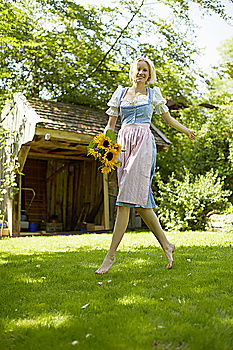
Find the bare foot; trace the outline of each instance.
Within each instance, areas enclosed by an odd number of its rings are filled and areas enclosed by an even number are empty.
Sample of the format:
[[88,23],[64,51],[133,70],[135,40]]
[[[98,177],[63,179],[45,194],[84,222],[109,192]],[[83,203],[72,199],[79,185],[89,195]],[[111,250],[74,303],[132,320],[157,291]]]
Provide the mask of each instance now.
[[101,275],[107,273],[111,267],[116,261],[116,259],[115,254],[111,254],[111,256],[108,252],[104,259],[102,264],[95,272],[96,274],[100,274]]
[[175,249],[175,245],[173,243],[169,243],[168,247],[165,249],[164,250],[165,255],[168,261],[168,263],[167,268],[170,269],[171,269],[174,261],[173,257],[172,253],[173,254]]

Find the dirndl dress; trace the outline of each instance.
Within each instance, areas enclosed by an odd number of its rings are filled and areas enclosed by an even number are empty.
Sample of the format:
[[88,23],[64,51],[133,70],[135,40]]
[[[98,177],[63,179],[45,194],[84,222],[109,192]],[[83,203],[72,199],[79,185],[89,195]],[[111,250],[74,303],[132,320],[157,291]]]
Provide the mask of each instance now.
[[[124,152],[121,152],[119,159],[122,164],[117,170],[118,186],[118,194],[116,202],[116,206],[125,206],[134,207],[153,208],[156,206],[151,186],[155,170],[156,162],[156,146],[153,134],[150,129],[150,125],[154,108],[153,102],[154,92],[152,88],[148,88],[148,99],[141,104],[131,105],[124,105],[122,102],[127,88],[123,88],[118,99],[121,122],[121,128],[118,134],[117,142],[121,145]],[[168,110],[166,106],[161,112]],[[167,101],[162,98],[163,103]]]

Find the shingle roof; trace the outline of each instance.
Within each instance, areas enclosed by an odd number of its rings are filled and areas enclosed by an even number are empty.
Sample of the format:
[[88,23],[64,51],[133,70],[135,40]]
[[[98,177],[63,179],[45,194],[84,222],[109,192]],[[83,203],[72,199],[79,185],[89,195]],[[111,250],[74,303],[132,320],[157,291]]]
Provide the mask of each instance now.
[[[39,99],[29,99],[30,104],[39,116],[43,121],[37,124],[37,125],[45,128],[78,133],[78,134],[91,135],[95,135],[102,133],[107,121],[107,115],[102,111],[85,106],[80,105],[68,104],[52,101],[47,101]],[[151,128],[153,134],[155,138],[156,144],[163,147],[168,147],[171,143],[162,132],[157,129],[153,124]],[[116,129],[120,129],[120,121],[118,120],[117,124]]]

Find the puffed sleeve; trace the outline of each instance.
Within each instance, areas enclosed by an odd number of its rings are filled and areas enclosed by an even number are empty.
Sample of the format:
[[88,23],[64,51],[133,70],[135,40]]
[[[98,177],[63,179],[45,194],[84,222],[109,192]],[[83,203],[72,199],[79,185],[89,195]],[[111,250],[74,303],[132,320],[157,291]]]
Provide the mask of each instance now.
[[156,114],[160,114],[164,113],[169,112],[169,110],[166,104],[167,101],[166,100],[162,95],[159,87],[154,87],[153,90],[153,106],[154,104]]
[[109,107],[107,111],[105,112],[110,116],[116,116],[116,118],[119,114],[119,107],[120,99],[123,88],[121,85],[119,85],[113,94],[111,98],[107,104]]

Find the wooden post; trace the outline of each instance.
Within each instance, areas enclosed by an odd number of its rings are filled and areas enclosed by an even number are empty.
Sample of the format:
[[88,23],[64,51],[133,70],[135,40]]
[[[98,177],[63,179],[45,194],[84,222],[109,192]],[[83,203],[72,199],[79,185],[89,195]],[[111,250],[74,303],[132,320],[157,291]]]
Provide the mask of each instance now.
[[0,237],[4,236],[3,235],[4,223],[5,216],[3,214],[3,217],[1,221],[2,221],[2,224],[0,232]]
[[[15,195],[14,202],[14,204],[12,201],[12,233],[16,234],[20,234],[21,210],[21,200],[22,180],[22,176],[20,173],[18,176],[18,182],[19,192]],[[18,161],[20,165],[19,170],[19,172],[22,172],[29,152],[30,150],[30,146],[23,145],[20,150],[18,156]]]
[[21,226],[20,228],[21,220],[21,200],[22,182],[22,176],[23,175],[19,174],[18,183],[18,188],[19,190],[14,199],[13,212],[13,233],[20,234]]
[[8,223],[9,235],[12,236],[13,230],[13,201],[10,197],[9,193],[8,192],[7,203],[7,219]]
[[103,174],[103,183],[104,201],[104,224],[105,230],[109,230],[110,229],[109,218],[109,202],[108,185],[108,176],[107,174]]
[[20,165],[19,171],[21,172],[23,170],[28,154],[30,150],[30,146],[23,145],[20,150],[18,156],[18,161]]

